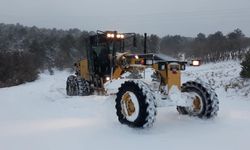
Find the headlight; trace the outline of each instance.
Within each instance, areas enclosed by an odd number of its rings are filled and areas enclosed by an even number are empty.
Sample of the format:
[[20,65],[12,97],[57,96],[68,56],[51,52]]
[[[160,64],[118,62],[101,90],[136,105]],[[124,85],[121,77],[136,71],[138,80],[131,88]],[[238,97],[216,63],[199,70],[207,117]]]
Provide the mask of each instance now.
[[119,34],[116,35],[117,38],[121,38],[121,35]]
[[124,37],[124,35],[122,34],[118,34],[117,33],[116,38],[121,39],[125,38]]
[[192,60],[192,66],[199,66],[200,65],[200,61],[198,60]]
[[110,77],[106,77],[106,81],[109,81],[110,79]]
[[107,38],[115,38],[116,37],[118,39],[124,39],[125,36],[123,34],[119,34],[119,33],[115,35],[114,33],[108,33],[106,34]]
[[114,34],[112,33],[107,33],[107,38],[114,38]]
[[139,59],[139,56],[137,55],[135,55],[135,59]]

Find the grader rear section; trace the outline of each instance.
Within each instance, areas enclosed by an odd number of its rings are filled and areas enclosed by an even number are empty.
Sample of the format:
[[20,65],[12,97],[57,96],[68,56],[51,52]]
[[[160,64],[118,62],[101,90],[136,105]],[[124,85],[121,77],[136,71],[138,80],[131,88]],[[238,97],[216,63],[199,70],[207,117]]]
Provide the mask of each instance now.
[[66,85],[66,89],[67,95],[72,96],[77,96],[75,95],[83,96],[90,95],[94,93],[103,94],[105,93],[104,84],[112,78],[113,74],[119,77],[120,74],[114,73],[117,67],[115,63],[116,53],[120,52],[124,52],[125,46],[125,40],[133,39],[135,35],[134,33],[119,33],[115,31],[99,31],[94,35],[90,36],[88,45],[87,53],[87,57],[75,63],[75,75],[70,75],[67,79]]

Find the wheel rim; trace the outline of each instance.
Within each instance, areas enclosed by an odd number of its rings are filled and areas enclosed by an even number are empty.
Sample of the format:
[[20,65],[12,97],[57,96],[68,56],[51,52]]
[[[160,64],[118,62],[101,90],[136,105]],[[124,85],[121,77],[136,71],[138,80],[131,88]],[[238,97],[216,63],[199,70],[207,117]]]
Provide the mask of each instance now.
[[195,115],[198,115],[202,112],[203,108],[203,104],[204,106],[201,96],[194,92],[192,92],[192,94],[194,97],[192,104],[192,106],[190,107],[188,107],[188,111]]
[[127,120],[132,122],[136,120],[139,114],[139,103],[137,98],[135,94],[131,92],[127,92],[123,94],[121,103],[122,109],[122,113]]

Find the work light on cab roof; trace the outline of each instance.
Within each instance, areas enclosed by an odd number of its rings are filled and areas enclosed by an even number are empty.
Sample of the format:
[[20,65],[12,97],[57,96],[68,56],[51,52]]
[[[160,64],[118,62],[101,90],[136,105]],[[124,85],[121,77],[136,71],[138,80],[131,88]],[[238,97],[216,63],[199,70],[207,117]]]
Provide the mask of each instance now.
[[118,33],[114,34],[116,33],[107,33],[106,37],[107,35],[107,38],[111,38],[124,39],[125,38],[124,34]]

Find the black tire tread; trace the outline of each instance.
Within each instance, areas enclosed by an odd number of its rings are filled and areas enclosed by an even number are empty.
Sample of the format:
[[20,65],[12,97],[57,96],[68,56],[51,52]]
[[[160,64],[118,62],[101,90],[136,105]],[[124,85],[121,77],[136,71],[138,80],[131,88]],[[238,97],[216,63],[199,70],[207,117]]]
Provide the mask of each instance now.
[[[153,95],[153,91],[151,90],[147,84],[140,80],[134,81],[136,80],[130,80],[132,81],[127,81],[123,83],[119,89],[117,94],[116,97],[116,113],[120,122],[120,123],[125,124],[131,127],[139,128],[143,127],[143,128],[147,127],[151,127],[155,121],[155,117],[157,113],[156,111],[155,98]],[[132,92],[137,96],[138,100],[140,109],[139,114],[137,119],[133,122],[128,121],[123,115],[121,109],[121,99],[124,93],[128,91]]]
[[91,94],[91,90],[89,82],[81,77],[79,76],[71,75],[67,78],[66,85],[66,92],[68,96],[86,96]]
[[[214,90],[215,89],[210,88],[210,86],[204,83],[200,83],[193,81],[187,81],[189,82],[184,83],[181,88],[182,92],[195,92],[201,96],[203,100],[203,111],[197,116],[200,118],[208,119],[217,116],[217,113],[219,109],[219,101],[217,95]],[[191,116],[195,116],[195,115],[187,111],[185,107],[179,106],[177,106],[177,111],[181,114],[185,115],[188,114]]]
[[74,96],[78,95],[77,80],[76,76],[72,75],[71,75],[67,78],[66,85],[66,92],[68,96]]

